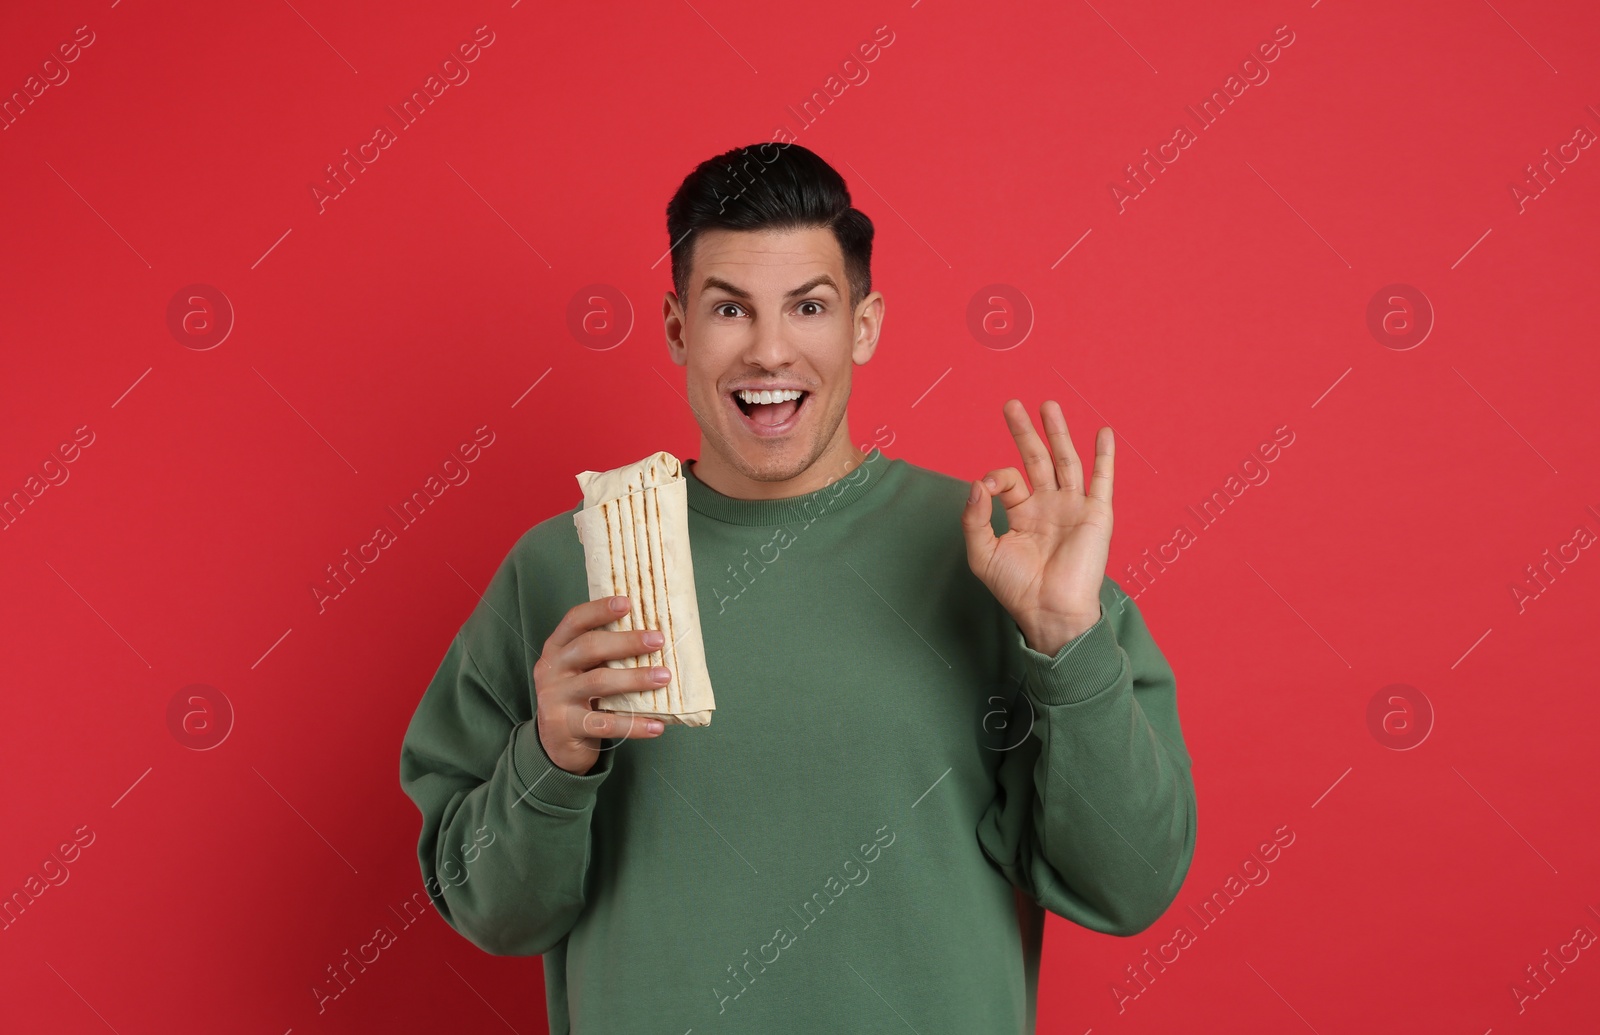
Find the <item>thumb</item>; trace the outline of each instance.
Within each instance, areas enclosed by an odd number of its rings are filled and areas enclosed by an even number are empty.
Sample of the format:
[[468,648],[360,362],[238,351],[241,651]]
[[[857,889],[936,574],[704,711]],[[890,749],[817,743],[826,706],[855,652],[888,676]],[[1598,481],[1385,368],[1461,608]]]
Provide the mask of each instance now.
[[961,514],[961,522],[969,565],[973,572],[980,575],[987,569],[989,560],[998,541],[990,521],[992,509],[991,496],[981,479],[971,483],[968,500]]

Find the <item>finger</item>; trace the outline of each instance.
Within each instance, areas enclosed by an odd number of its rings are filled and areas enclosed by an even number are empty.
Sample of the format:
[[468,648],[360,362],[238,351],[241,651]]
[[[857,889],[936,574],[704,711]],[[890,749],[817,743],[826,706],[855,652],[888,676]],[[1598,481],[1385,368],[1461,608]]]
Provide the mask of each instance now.
[[581,634],[613,622],[628,611],[631,603],[626,596],[610,596],[595,599],[575,606],[568,610],[546,641],[545,653],[562,649]]
[[1112,499],[1112,491],[1114,460],[1114,437],[1111,427],[1102,427],[1096,434],[1096,454],[1088,493],[1090,497],[1102,500],[1109,505]]
[[992,494],[998,496],[1005,507],[1009,509],[1026,500],[1031,494],[1024,481],[1021,473],[1015,467],[992,470],[984,478],[984,486]]
[[1007,400],[1003,408],[1009,426],[1017,445],[1024,467],[1034,491],[1053,489],[1057,487],[1051,456],[1033,425],[1026,409],[1018,399]]
[[1041,407],[1041,418],[1054,455],[1054,469],[1060,489],[1076,492],[1082,492],[1082,470],[1079,458],[1073,446],[1062,406],[1053,400],[1046,400]]
[[658,630],[637,630],[617,631],[593,629],[578,636],[556,654],[558,671],[576,673],[589,670],[608,661],[647,656],[659,651],[664,643],[664,634]]
[[575,713],[579,715],[578,729],[573,735],[580,738],[615,739],[655,737],[664,730],[664,723],[658,719],[649,719],[638,715],[585,709]]
[[961,522],[969,566],[975,574],[985,571],[998,541],[991,524],[992,506],[990,494],[981,480],[970,484],[968,501],[961,514]]
[[536,688],[541,688],[573,671],[573,667],[560,660],[566,647],[577,637],[590,630],[615,621],[629,610],[631,603],[626,596],[608,596],[581,603],[569,609],[546,640],[532,669],[533,680]]
[[562,693],[570,699],[589,701],[596,697],[605,697],[634,692],[659,689],[667,685],[670,680],[670,670],[663,666],[650,666],[613,668],[607,665],[601,665],[568,679]]

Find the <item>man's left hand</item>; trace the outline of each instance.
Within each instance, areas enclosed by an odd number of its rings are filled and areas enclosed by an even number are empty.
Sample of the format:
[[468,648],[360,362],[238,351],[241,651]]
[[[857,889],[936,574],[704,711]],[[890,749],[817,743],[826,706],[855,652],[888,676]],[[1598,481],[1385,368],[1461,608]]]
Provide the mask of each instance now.
[[[994,470],[974,484],[961,518],[970,568],[1016,621],[1029,647],[1050,656],[1100,619],[1099,593],[1107,563],[1112,525],[1113,433],[1108,426],[1097,430],[1094,464],[1086,495],[1083,474],[1060,404],[1047,399],[1039,410],[1051,449],[1041,441],[1022,402],[1012,398],[1002,407],[1033,490],[1015,467]],[[996,538],[991,525],[990,495],[999,496],[1006,509],[1008,532]]]

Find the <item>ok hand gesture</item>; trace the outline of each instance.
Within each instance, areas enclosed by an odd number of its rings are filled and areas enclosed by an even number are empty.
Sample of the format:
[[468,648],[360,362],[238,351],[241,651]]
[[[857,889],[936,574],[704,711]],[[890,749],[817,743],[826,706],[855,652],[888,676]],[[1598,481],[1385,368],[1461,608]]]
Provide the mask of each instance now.
[[[1072,444],[1062,409],[1054,400],[1046,400],[1039,411],[1052,448],[1045,449],[1022,402],[1012,398],[1002,407],[1033,490],[1015,467],[993,470],[982,480],[974,482],[961,518],[970,568],[1012,616],[1030,648],[1053,657],[1064,644],[1096,623],[1100,617],[1099,593],[1107,563],[1112,524],[1113,433],[1109,426],[1098,429],[1093,470],[1085,495],[1082,467]],[[1008,532],[996,538],[990,523],[990,494],[999,496],[1006,509]]]

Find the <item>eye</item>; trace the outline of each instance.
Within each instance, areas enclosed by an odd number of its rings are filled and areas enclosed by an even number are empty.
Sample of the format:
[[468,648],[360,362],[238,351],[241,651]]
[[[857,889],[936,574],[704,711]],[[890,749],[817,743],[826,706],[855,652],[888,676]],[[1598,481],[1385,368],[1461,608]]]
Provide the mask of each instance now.
[[799,304],[799,308],[803,308],[808,306],[815,307],[815,312],[803,313],[801,315],[821,315],[824,309],[823,304],[815,300],[806,300]]
[[722,316],[730,315],[723,312],[726,308],[741,309],[736,303],[730,302],[717,303],[713,308],[713,312],[717,315]]

